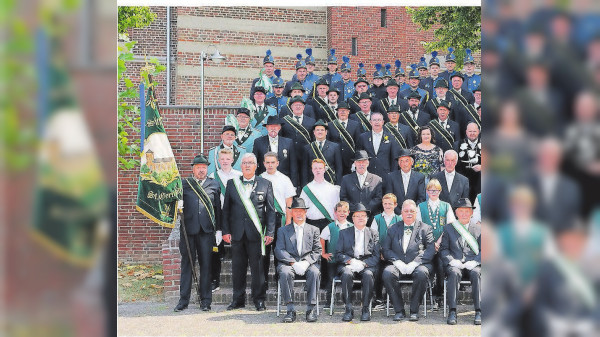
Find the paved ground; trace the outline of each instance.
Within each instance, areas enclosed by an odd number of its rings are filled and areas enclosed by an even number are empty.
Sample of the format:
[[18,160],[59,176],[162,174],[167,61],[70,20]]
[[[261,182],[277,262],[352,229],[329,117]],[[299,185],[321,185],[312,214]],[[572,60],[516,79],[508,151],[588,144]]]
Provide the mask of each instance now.
[[[385,310],[373,312],[371,322],[361,322],[355,318],[354,322],[346,323],[341,321],[343,310],[339,305],[333,316],[329,316],[329,310],[321,311],[318,323],[306,323],[304,314],[305,306],[298,307],[298,321],[291,324],[280,323],[283,316],[277,318],[275,307],[269,307],[266,312],[257,312],[250,307],[233,311],[225,311],[226,305],[213,306],[212,311],[208,313],[200,311],[196,303],[188,309],[179,313],[172,312],[175,303],[157,302],[135,302],[118,304],[118,336],[183,336],[206,335],[219,336],[226,335],[249,336],[315,336],[319,335],[368,336],[415,336],[470,335],[481,336],[481,327],[473,325],[474,312],[471,306],[464,305],[459,307],[458,325],[454,326],[447,325],[442,311],[429,312],[427,318],[420,317],[419,322],[393,322],[390,317],[385,317]],[[360,315],[355,307],[355,317]]]

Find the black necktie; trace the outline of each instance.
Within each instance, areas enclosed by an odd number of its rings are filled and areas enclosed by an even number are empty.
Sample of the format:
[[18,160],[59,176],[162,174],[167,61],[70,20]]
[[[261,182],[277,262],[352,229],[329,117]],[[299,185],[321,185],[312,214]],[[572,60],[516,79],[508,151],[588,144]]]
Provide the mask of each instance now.
[[346,128],[346,122],[344,121],[342,122],[341,123],[344,128]]
[[319,144],[319,149],[322,150],[323,148],[323,142],[322,141],[318,142]]
[[295,116],[295,120],[296,119],[299,124],[300,122],[300,117],[299,116]]

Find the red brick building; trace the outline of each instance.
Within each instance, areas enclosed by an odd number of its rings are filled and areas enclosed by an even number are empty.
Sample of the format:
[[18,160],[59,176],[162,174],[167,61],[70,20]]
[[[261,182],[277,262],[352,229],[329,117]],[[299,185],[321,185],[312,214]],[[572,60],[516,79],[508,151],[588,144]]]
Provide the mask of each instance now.
[[[404,66],[417,62],[424,53],[422,42],[433,39],[433,31],[420,32],[403,7],[187,7],[152,7],[158,18],[148,28],[131,30],[130,38],[138,42],[134,50],[137,59],[128,64],[128,71],[132,79],[139,81],[139,69],[144,63],[144,56],[155,57],[163,64],[167,64],[167,54],[170,58],[169,82],[165,71],[155,79],[158,85],[157,94],[165,127],[182,176],[189,176],[191,172],[190,162],[194,155],[200,153],[200,55],[203,50],[210,54],[217,48],[227,59],[219,65],[209,62],[205,64],[205,153],[218,142],[225,115],[231,112],[248,93],[251,82],[258,75],[266,49],[272,49],[276,68],[282,69],[282,76],[286,81],[292,78],[297,52],[304,55],[305,48],[312,48],[317,62],[316,74],[325,74],[328,50],[335,47],[340,65],[343,54],[350,57],[354,79],[359,62],[364,62],[371,80],[375,63],[392,63],[399,58]],[[119,172],[118,221],[118,252],[120,261],[157,263],[161,261],[161,250],[171,231],[154,224],[135,210],[139,168]],[[167,102],[167,85],[170,97]]]

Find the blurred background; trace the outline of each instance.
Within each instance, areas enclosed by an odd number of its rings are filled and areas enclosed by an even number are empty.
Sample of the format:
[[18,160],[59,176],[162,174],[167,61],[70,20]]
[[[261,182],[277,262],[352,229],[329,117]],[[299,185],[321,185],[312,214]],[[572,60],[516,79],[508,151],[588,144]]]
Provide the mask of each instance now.
[[[502,1],[482,2],[483,135],[485,171],[482,180],[484,241],[483,334],[510,336],[586,336],[599,334],[600,310],[600,125],[599,121],[600,73],[600,3],[596,1]],[[0,81],[2,144],[0,158],[2,195],[0,237],[2,253],[0,263],[0,327],[7,336],[111,336],[116,334],[116,247],[117,135],[116,110],[117,101],[116,70],[117,8],[114,3],[90,0],[61,0],[49,2],[0,2],[0,23],[3,27]]]

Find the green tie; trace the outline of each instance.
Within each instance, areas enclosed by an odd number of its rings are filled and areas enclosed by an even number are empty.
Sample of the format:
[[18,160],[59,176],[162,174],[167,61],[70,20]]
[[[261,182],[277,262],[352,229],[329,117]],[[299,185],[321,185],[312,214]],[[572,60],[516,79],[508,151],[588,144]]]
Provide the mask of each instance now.
[[318,142],[319,144],[319,149],[322,150],[323,148],[323,142],[322,141]]

